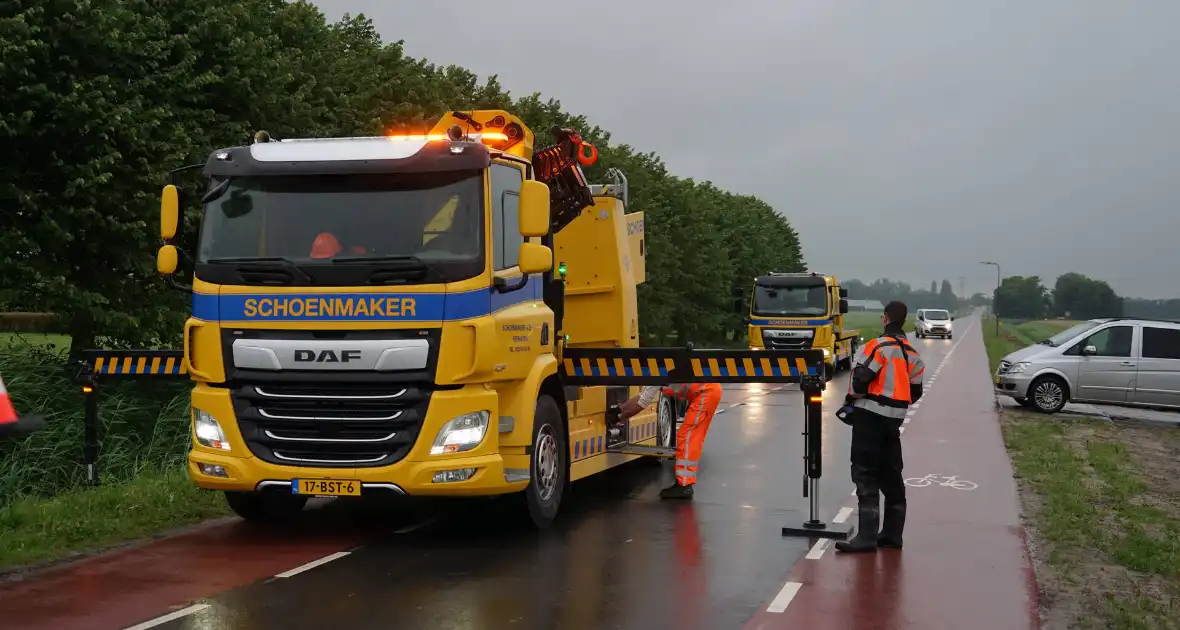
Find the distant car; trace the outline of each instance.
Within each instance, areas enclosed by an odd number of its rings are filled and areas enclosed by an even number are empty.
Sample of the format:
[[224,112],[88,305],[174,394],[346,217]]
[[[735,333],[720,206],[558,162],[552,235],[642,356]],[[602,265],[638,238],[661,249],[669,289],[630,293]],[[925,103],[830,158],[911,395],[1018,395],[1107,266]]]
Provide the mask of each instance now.
[[954,318],[947,310],[935,309],[919,309],[915,316],[915,334],[919,339],[934,336],[949,339],[953,338],[952,323]]
[[994,392],[1014,399],[1023,406],[1045,413],[1057,413],[1070,401],[1144,407],[1180,408],[1180,322],[1130,318],[1111,318],[1084,321],[1047,339],[1005,356],[1001,361],[994,376]]

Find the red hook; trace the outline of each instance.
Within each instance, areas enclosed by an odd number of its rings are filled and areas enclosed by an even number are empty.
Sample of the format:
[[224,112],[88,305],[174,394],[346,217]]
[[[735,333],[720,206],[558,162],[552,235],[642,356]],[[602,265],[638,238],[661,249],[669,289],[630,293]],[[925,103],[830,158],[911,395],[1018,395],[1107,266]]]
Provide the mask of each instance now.
[[[594,145],[588,142],[583,142],[579,145],[577,159],[582,166],[589,166],[595,163],[598,158],[598,150]],[[584,150],[589,147],[590,153],[587,155]]]

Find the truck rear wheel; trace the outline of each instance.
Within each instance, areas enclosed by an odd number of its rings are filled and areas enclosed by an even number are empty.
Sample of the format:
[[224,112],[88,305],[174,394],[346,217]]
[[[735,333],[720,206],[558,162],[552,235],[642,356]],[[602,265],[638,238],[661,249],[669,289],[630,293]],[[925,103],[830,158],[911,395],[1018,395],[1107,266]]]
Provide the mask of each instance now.
[[308,497],[304,496],[282,494],[277,492],[237,492],[228,491],[224,494],[231,510],[240,517],[248,521],[267,522],[287,521],[298,517],[307,502]]
[[537,399],[532,436],[532,454],[530,460],[530,482],[523,494],[531,521],[539,529],[544,529],[551,525],[558,513],[569,474],[567,436],[557,404],[552,397],[543,394]]

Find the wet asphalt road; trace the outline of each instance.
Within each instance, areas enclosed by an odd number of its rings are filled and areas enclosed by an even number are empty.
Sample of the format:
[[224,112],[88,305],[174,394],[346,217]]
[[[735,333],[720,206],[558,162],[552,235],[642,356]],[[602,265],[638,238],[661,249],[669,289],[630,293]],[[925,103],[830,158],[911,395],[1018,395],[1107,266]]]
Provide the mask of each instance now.
[[[739,628],[781,589],[784,575],[807,551],[812,540],[781,537],[780,528],[806,519],[807,500],[803,498],[802,397],[796,386],[728,385],[705,444],[695,501],[688,503],[660,502],[657,491],[671,480],[670,464],[641,460],[575,484],[558,524],[540,535],[516,524],[505,501],[467,502],[396,515],[395,519],[360,511],[355,518],[394,525],[345,556],[293,576],[258,581],[203,601],[209,608],[154,627],[169,630],[427,629],[486,630],[533,628],[582,630],[676,628],[680,630]],[[848,456],[850,430],[833,416],[847,387],[847,373],[841,372],[825,391],[823,477],[820,482],[820,517],[829,521],[840,507],[851,504]],[[912,339],[929,366],[939,363],[954,341]]]

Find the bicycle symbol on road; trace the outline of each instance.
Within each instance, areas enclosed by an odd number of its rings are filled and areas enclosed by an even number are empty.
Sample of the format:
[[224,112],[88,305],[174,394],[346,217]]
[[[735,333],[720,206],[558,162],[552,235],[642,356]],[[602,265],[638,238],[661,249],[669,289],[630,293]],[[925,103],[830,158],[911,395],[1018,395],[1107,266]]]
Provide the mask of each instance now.
[[958,490],[974,490],[978,488],[978,484],[970,481],[958,479],[957,476],[943,476],[935,474],[930,474],[923,477],[905,478],[905,485],[913,487],[925,487],[935,484],[944,487],[949,487]]

